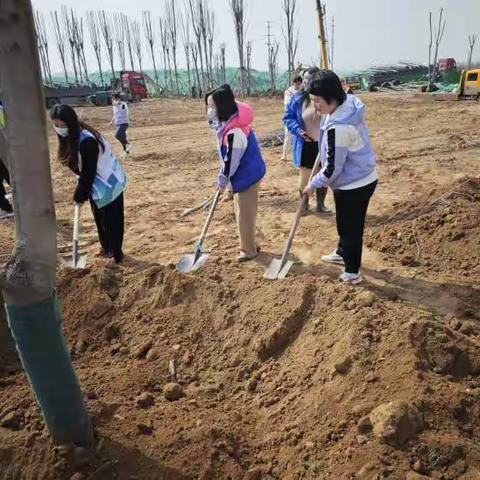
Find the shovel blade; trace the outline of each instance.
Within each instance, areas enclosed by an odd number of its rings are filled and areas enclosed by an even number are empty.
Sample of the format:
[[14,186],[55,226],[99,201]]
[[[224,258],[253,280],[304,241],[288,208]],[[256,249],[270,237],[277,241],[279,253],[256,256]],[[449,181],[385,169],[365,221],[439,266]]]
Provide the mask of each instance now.
[[210,255],[209,253],[203,253],[196,258],[196,254],[187,254],[182,257],[176,266],[177,270],[184,273],[188,273],[193,272],[199,269],[205,264],[207,260]]
[[67,268],[85,269],[86,268],[87,260],[87,255],[85,254],[79,254],[76,258],[76,262],[73,256],[69,256],[65,257],[62,258],[62,267]]
[[263,278],[270,279],[280,279],[278,280],[284,279],[287,275],[290,269],[294,263],[293,261],[287,261],[282,268],[282,263],[280,259],[274,259],[265,273]]

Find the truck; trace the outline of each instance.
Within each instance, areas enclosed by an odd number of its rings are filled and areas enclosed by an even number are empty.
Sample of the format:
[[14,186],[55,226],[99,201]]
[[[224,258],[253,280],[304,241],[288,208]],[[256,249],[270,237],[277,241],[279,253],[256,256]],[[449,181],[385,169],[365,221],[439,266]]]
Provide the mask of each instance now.
[[94,84],[88,85],[56,84],[52,86],[44,86],[45,102],[48,109],[58,103],[73,104],[91,104],[97,106],[106,106],[111,104],[111,95],[114,93],[119,93],[124,101],[139,102],[148,97],[148,92],[146,87],[144,74],[132,71],[120,71],[120,78],[112,79],[110,85],[98,86]]
[[125,96],[128,101],[139,102],[143,100],[148,98],[148,93],[145,80],[145,74],[133,71],[120,71],[120,92]]
[[447,58],[443,59],[439,59],[437,69],[439,73],[452,72],[453,72],[457,71],[457,63],[455,59],[453,58]]
[[474,99],[478,101],[480,100],[480,69],[473,69],[471,70],[463,70],[461,74],[458,97],[460,99]]

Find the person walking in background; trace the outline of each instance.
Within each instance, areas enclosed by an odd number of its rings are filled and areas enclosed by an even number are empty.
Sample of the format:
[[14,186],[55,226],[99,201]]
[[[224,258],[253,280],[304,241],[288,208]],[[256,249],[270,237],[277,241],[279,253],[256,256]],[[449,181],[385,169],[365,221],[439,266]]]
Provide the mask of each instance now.
[[55,105],[51,110],[50,114],[58,139],[58,158],[63,165],[69,168],[80,177],[72,200],[78,204],[82,204],[89,200],[97,228],[101,247],[100,255],[113,259],[119,264],[123,259],[123,253],[122,249],[124,234],[124,191],[127,181],[123,168],[115,157],[109,145],[103,136],[92,127],[79,120],[75,111],[69,105]]
[[[319,138],[322,115],[317,112],[311,101],[308,89],[311,79],[321,71],[318,67],[312,67],[305,73],[303,81],[303,90],[297,93],[291,101],[286,110],[284,116],[284,124],[293,137],[293,165],[299,169],[299,192],[301,197],[309,181],[312,170],[319,152],[318,142]],[[317,213],[329,214],[332,212],[325,205],[325,200],[327,192],[327,187],[322,187],[316,193],[317,204],[316,209]],[[304,214],[307,214],[309,210],[309,205],[306,201],[305,206]]]
[[122,147],[126,154],[129,154],[131,150],[131,145],[128,141],[126,132],[129,127],[129,110],[128,106],[126,102],[121,101],[119,94],[116,93],[112,94],[113,117],[109,125],[115,124],[117,128],[115,138],[121,143]]
[[369,203],[378,183],[378,176],[375,157],[364,120],[365,105],[355,96],[346,94],[339,78],[333,71],[323,70],[312,82],[309,88],[313,103],[317,111],[326,117],[321,130],[320,145],[323,168],[312,180],[304,192],[311,195],[320,188],[330,187],[334,193],[336,212],[337,229],[339,237],[337,248],[332,254],[322,257],[323,261],[346,266],[344,272],[340,278],[343,282],[357,284],[362,282],[360,271],[362,257],[364,226]]
[[227,83],[207,93],[205,99],[209,124],[216,133],[217,139],[217,144],[222,164],[217,181],[217,187],[222,193],[230,186],[234,196],[235,211],[240,239],[240,251],[238,257],[239,264],[257,258],[259,249],[256,243],[256,224],[260,184],[266,173],[266,167],[255,134],[250,126],[254,118],[253,109],[248,105],[235,101],[234,93]]
[[[296,76],[294,80],[293,85],[288,88],[285,92],[284,97],[284,110],[286,110],[290,104],[294,96],[302,89],[303,85],[303,78],[300,76]],[[289,150],[291,150],[292,137],[287,127],[284,125],[284,132],[285,136],[281,161],[287,161],[287,154]]]

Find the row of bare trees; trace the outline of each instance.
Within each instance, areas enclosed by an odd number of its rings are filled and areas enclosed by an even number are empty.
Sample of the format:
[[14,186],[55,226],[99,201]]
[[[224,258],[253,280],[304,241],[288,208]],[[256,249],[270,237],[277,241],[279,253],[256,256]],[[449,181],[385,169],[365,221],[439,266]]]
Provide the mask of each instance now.
[[[105,73],[109,71],[108,77],[116,78],[116,67],[122,70],[130,69],[143,72],[144,52],[148,52],[149,60],[153,66],[153,83],[167,93],[178,94],[186,89],[199,95],[215,85],[227,81],[226,58],[226,43],[219,43],[216,48],[217,19],[209,0],[165,0],[163,12],[158,17],[150,11],[143,11],[141,21],[129,18],[121,13],[108,13],[104,10],[87,12],[84,18],[64,6],[50,13],[50,26],[41,12],[35,14],[38,47],[45,81],[52,83],[52,74],[48,32],[52,31],[56,49],[60,58],[66,83],[73,77],[75,83],[89,83],[89,68],[86,58],[86,32],[89,36],[90,46],[94,53],[101,84],[105,84],[107,80]],[[253,44],[246,39],[247,21],[247,0],[227,0],[233,21],[239,64],[237,77],[242,95],[251,94],[252,82]],[[295,68],[295,58],[298,46],[298,32],[295,25],[298,6],[297,0],[281,0],[284,16],[284,33],[290,80]],[[268,55],[271,84],[275,85],[279,44],[276,42],[269,46]],[[186,63],[187,77],[184,81],[179,74],[179,52],[182,47]]]

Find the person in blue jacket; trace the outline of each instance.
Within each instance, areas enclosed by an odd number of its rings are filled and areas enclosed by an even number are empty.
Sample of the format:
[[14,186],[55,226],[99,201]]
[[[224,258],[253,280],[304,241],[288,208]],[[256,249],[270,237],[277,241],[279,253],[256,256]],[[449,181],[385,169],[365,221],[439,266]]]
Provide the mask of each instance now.
[[[322,115],[318,113],[311,102],[308,90],[311,79],[321,70],[317,67],[312,67],[305,73],[303,81],[303,90],[294,96],[287,107],[284,116],[284,123],[289,132],[292,134],[293,160],[293,165],[299,169],[299,188],[300,196],[308,184],[312,170],[319,152],[318,147],[318,143],[320,128],[322,120]],[[321,188],[316,193],[317,205],[316,209],[318,213],[330,214],[331,212],[325,205],[325,200],[327,192],[327,188]],[[309,208],[308,201],[305,205],[304,215],[308,212]]]
[[311,195],[319,188],[329,187],[334,191],[337,227],[339,238],[337,247],[333,253],[322,257],[323,261],[346,266],[344,272],[340,279],[344,282],[355,284],[362,282],[360,271],[362,257],[364,226],[370,200],[375,191],[378,181],[376,162],[364,118],[365,106],[356,96],[346,94],[339,78],[333,71],[323,70],[312,82],[309,88],[313,103],[318,112],[326,117],[321,129],[319,144],[323,168],[312,180],[304,192]]
[[218,149],[222,165],[217,180],[217,187],[222,193],[228,188],[233,192],[235,209],[240,241],[239,263],[250,261],[257,257],[259,249],[256,243],[256,224],[260,184],[266,173],[266,167],[254,132],[250,126],[254,118],[253,109],[248,105],[235,101],[234,93],[227,83],[208,92],[205,98],[208,120],[211,127],[216,133]]

